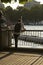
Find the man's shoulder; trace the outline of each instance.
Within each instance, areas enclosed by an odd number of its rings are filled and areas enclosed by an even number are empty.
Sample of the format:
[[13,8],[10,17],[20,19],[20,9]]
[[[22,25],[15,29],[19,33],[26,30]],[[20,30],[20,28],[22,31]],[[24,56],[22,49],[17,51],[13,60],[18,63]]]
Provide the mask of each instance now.
[[16,23],[15,26],[20,25],[22,24],[20,23]]

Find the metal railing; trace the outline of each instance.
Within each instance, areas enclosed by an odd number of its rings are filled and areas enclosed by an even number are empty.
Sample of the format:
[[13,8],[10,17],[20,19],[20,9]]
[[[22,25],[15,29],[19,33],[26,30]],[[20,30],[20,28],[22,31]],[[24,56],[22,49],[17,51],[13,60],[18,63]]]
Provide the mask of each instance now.
[[[26,31],[21,33],[18,39],[18,47],[23,48],[39,48],[43,49],[43,30],[26,30]],[[12,45],[13,43],[12,47],[15,47],[15,42],[13,37],[12,40]]]
[[[17,47],[20,48],[38,48],[43,49],[43,30],[26,30],[25,32],[21,32],[19,38],[18,37],[18,42]],[[15,43],[13,33],[14,35],[14,30],[3,30],[2,33],[2,42],[3,44],[2,45],[9,47],[15,47]]]

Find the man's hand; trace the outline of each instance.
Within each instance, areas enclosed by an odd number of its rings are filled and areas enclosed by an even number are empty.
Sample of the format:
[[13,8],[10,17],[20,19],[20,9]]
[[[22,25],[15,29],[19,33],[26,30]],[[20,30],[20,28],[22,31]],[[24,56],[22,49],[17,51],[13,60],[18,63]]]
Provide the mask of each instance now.
[[23,32],[27,30],[24,28],[20,31]]

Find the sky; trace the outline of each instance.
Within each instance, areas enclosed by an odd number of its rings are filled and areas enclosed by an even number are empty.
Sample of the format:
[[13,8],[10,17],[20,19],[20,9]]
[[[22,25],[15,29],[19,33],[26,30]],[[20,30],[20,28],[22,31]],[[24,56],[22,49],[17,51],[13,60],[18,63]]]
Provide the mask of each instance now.
[[40,4],[43,4],[43,0],[34,0],[40,2]]

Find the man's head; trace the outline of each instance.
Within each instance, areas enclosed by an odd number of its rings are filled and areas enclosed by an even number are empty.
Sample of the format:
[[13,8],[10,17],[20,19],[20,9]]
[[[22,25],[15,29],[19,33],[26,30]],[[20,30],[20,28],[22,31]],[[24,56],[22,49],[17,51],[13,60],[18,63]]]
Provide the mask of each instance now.
[[21,19],[18,19],[18,22],[21,22]]

